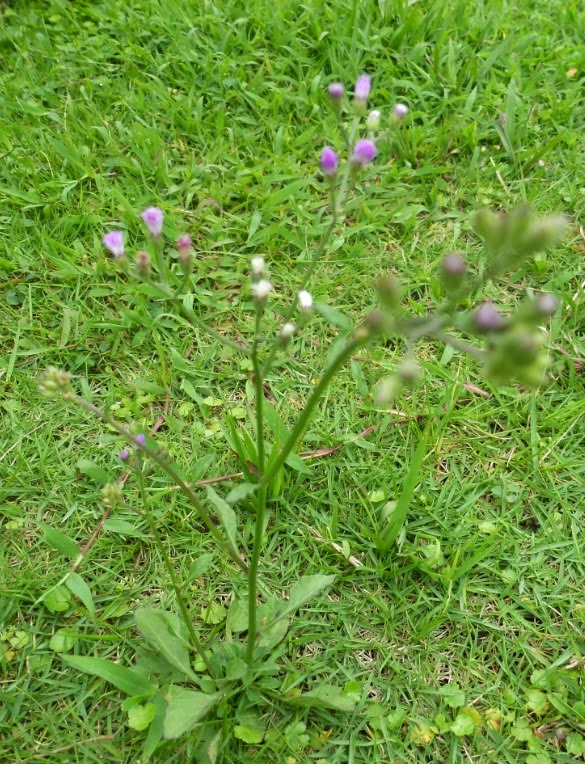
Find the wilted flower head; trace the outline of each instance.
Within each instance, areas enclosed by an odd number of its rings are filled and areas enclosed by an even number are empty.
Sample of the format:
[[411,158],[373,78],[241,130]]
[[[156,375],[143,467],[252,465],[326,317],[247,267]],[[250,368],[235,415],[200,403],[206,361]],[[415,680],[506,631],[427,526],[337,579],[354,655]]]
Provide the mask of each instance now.
[[363,166],[369,163],[376,156],[377,150],[373,141],[365,139],[363,139],[356,142],[351,160],[353,165]]
[[161,209],[156,207],[151,207],[142,212],[142,217],[151,235],[157,237],[161,235],[163,222],[163,213]]
[[394,108],[394,116],[399,119],[405,118],[409,111],[408,107],[402,103],[397,103]]
[[327,146],[322,150],[321,157],[321,166],[323,173],[327,176],[332,178],[337,174],[338,168],[338,157],[333,148]]
[[272,285],[267,279],[262,279],[252,285],[252,290],[256,301],[261,302],[265,300],[272,289]]
[[301,311],[307,312],[311,310],[313,305],[313,299],[311,294],[308,291],[304,290],[298,293],[298,301],[299,307]]
[[370,93],[371,87],[371,79],[369,75],[363,74],[358,77],[355,87],[354,94],[356,101],[360,101],[365,102],[368,98]]
[[330,84],[328,88],[329,96],[334,100],[339,100],[343,97],[344,93],[344,88],[342,83],[336,82]]
[[262,256],[257,256],[251,259],[251,268],[253,277],[260,278],[264,274],[265,268],[265,260]]
[[123,233],[120,231],[110,231],[104,235],[102,241],[105,247],[114,255],[115,259],[121,259],[124,255],[124,244]]

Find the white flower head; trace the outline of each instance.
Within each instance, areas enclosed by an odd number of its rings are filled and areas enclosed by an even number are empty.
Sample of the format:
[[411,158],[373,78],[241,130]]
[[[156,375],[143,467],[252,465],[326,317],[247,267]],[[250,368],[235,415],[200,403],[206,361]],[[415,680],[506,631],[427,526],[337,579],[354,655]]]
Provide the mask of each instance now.
[[287,341],[291,339],[295,331],[296,326],[292,323],[285,323],[282,327],[280,331],[279,335],[282,340]]
[[262,279],[252,285],[252,289],[254,296],[257,301],[264,301],[272,289],[272,285],[267,279]]
[[259,278],[264,275],[265,267],[265,261],[263,257],[258,256],[251,259],[251,268],[253,276]]
[[394,108],[394,114],[397,118],[402,119],[408,114],[409,110],[405,104],[401,103],[397,103]]
[[304,290],[298,293],[298,301],[299,307],[301,311],[307,312],[311,310],[313,306],[313,299],[311,294],[307,291]]

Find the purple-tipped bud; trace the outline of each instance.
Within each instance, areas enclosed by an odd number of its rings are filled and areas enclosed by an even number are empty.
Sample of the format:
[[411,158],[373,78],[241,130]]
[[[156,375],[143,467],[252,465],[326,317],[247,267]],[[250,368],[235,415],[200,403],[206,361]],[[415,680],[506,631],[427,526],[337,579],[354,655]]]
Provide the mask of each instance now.
[[124,449],[119,452],[119,457],[121,461],[126,462],[129,458],[130,455],[128,449]]
[[333,101],[338,101],[342,99],[344,94],[344,86],[340,83],[336,82],[330,84],[328,88],[329,95]]
[[135,438],[136,443],[141,446],[146,444],[146,438],[144,434],[137,434]]
[[474,317],[475,326],[479,331],[486,332],[492,332],[500,330],[503,325],[503,317],[494,307],[492,302],[488,301],[483,303],[477,310]]
[[355,165],[363,166],[369,163],[377,155],[377,150],[373,141],[365,139],[357,141],[355,146],[351,161]]
[[554,314],[558,306],[558,300],[552,293],[543,293],[537,298],[536,307],[539,314],[543,316],[549,316]]
[[164,215],[161,209],[156,207],[151,207],[142,212],[142,217],[146,225],[152,236],[157,237],[161,235]]
[[407,115],[409,111],[408,107],[405,104],[399,103],[394,106],[394,116],[399,119],[404,119]]
[[355,100],[357,101],[366,102],[369,96],[371,88],[371,80],[370,76],[364,74],[364,75],[359,76],[356,82],[354,93]]
[[124,256],[124,241],[122,231],[110,231],[104,235],[102,241],[104,245],[114,256],[117,261]]
[[332,179],[337,174],[339,161],[336,152],[330,147],[326,146],[321,153],[321,167],[324,174]]
[[187,253],[188,254],[191,247],[191,239],[189,235],[185,234],[178,238],[176,242],[176,247],[180,257],[184,257]]

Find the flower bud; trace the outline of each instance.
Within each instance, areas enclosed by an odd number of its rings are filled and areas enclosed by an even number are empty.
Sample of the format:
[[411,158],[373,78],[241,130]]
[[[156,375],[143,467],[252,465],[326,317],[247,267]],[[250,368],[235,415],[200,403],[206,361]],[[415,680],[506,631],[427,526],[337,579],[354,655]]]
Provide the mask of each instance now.
[[459,289],[463,283],[467,267],[466,262],[460,253],[454,252],[445,257],[441,265],[442,276],[444,285],[447,291],[455,291]]
[[538,314],[542,316],[552,316],[556,311],[559,304],[557,298],[552,293],[543,293],[536,299],[536,309]]
[[379,279],[376,286],[380,301],[383,307],[389,310],[396,310],[400,304],[401,290],[399,281],[392,274],[387,274]]
[[321,153],[321,168],[324,174],[329,178],[333,178],[337,175],[339,162],[338,157],[333,148],[326,146]]
[[404,119],[407,115],[409,111],[408,107],[404,103],[399,103],[395,105],[393,112],[394,116],[399,120]]
[[387,408],[401,392],[403,388],[401,381],[395,376],[390,376],[379,381],[375,388],[373,396],[375,404],[380,408]]
[[141,446],[145,445],[146,441],[146,439],[145,435],[140,433],[135,436],[135,440],[138,445]]
[[357,79],[354,92],[354,111],[357,116],[362,116],[365,112],[367,102],[371,88],[371,78],[367,75],[363,74]]
[[475,211],[471,219],[471,224],[474,230],[484,241],[489,248],[496,250],[501,246],[505,238],[505,231],[504,216],[486,208]]
[[119,453],[119,457],[121,461],[125,462],[129,459],[130,455],[129,451],[126,449],[122,449]]
[[331,83],[328,88],[329,95],[331,100],[331,104],[334,111],[339,114],[341,111],[343,100],[344,92],[344,88],[341,83],[335,82],[337,83]]
[[366,126],[369,133],[374,134],[379,130],[380,124],[381,114],[379,110],[374,110],[370,112],[366,121]]
[[405,358],[397,370],[397,375],[400,381],[405,385],[414,385],[418,380],[420,376],[420,365],[412,358]]
[[479,306],[474,316],[474,323],[477,330],[481,332],[496,332],[502,329],[504,321],[502,316],[494,307],[492,302],[488,301]]
[[294,334],[296,328],[293,323],[285,323],[281,328],[278,337],[282,345],[286,345],[290,341]]
[[138,274],[142,277],[146,277],[150,273],[152,262],[150,255],[145,251],[138,251],[135,256],[135,260],[136,270]]

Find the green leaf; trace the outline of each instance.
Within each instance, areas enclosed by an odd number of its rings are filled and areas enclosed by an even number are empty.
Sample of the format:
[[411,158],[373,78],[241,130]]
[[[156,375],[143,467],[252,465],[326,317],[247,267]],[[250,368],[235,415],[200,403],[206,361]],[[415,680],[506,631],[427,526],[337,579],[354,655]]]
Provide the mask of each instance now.
[[226,608],[219,603],[212,602],[207,606],[203,608],[202,607],[201,616],[204,623],[215,625],[220,623],[226,619],[227,613]]
[[315,597],[326,588],[332,585],[336,577],[335,575],[327,575],[318,574],[303,576],[295,583],[291,589],[288,602],[284,603],[284,608],[281,617],[294,613],[306,603]]
[[228,612],[226,626],[232,633],[240,633],[246,631],[248,627],[248,599],[243,600],[235,598],[231,603]]
[[187,678],[191,680],[196,680],[196,676],[191,667],[189,657],[189,651],[182,621],[174,614],[163,610],[151,608],[139,608],[135,613],[134,618],[138,628],[148,644],[172,666],[179,671]]
[[545,714],[549,707],[549,701],[547,696],[544,692],[535,689],[527,692],[527,700],[526,707],[538,715],[542,715]]
[[582,735],[576,732],[569,732],[565,739],[565,744],[567,753],[576,756],[585,755],[585,741]]
[[306,474],[311,474],[311,470],[299,455],[293,452],[290,452],[285,461],[285,464],[295,470],[301,473]]
[[262,742],[264,735],[264,731],[255,727],[244,725],[236,725],[233,729],[234,736],[239,739],[248,744],[258,744]]
[[53,634],[49,643],[49,648],[55,652],[60,653],[68,652],[74,648],[77,640],[75,636],[62,629],[60,629]]
[[139,731],[142,731],[148,728],[155,716],[155,706],[153,703],[141,704],[137,703],[137,704],[128,709],[128,726],[132,729]]
[[164,696],[161,692],[157,692],[151,699],[155,709],[154,717],[149,727],[147,736],[144,745],[142,753],[142,757],[144,764],[149,761],[163,738],[163,727],[166,710],[166,702]]
[[131,669],[119,665],[103,659],[83,656],[61,655],[63,661],[77,669],[105,680],[123,692],[131,696],[150,696],[155,687],[146,679]]
[[354,710],[355,704],[352,698],[344,695],[342,689],[333,685],[323,685],[317,688],[317,689],[291,696],[289,695],[284,696],[283,699],[289,705],[312,708],[331,709],[346,712]]
[[211,486],[207,486],[207,495],[210,502],[214,505],[231,546],[237,549],[237,523],[236,516],[233,510],[227,502],[217,494]]
[[405,522],[419,478],[420,473],[427,451],[429,436],[429,429],[427,428],[421,438],[411,462],[404,482],[400,496],[389,518],[389,523],[376,540],[376,546],[381,551],[387,551],[395,542]]
[[249,496],[258,490],[258,484],[244,482],[235,486],[229,493],[226,498],[227,503],[233,504]]
[[469,707],[464,707],[457,715],[454,721],[451,725],[451,730],[456,736],[460,737],[472,735],[475,731],[481,727],[482,723],[480,714],[474,709]]
[[321,315],[326,321],[335,327],[346,333],[351,331],[353,328],[353,323],[351,319],[337,309],[323,303],[315,303],[314,307],[315,311]]
[[58,585],[44,595],[42,599],[44,604],[50,612],[64,612],[71,606],[71,599],[67,590],[64,586]]
[[445,698],[446,705],[452,708],[457,708],[465,705],[465,695],[458,685],[459,684],[453,682],[439,689],[439,694]]
[[90,460],[83,459],[77,462],[77,469],[91,479],[95,483],[100,486],[110,483],[108,474],[104,469]]
[[190,729],[209,712],[209,710],[222,698],[219,693],[210,695],[179,687],[175,687],[170,690],[170,697],[167,702],[167,707],[163,725],[163,734],[165,739],[174,739],[178,738]]
[[42,530],[44,534],[44,538],[47,544],[63,555],[74,561],[80,556],[80,550],[75,541],[64,534],[41,522],[37,524]]
[[213,562],[214,556],[210,553],[206,553],[198,556],[196,560],[190,565],[188,573],[188,580],[192,580],[201,576],[207,571]]
[[93,619],[95,617],[95,609],[92,594],[90,588],[83,578],[76,572],[72,572],[66,580],[66,587],[77,597],[82,601]]
[[116,533],[122,536],[141,538],[147,538],[147,535],[135,525],[123,519],[114,517],[110,517],[104,522],[103,527],[106,531]]

